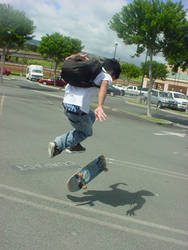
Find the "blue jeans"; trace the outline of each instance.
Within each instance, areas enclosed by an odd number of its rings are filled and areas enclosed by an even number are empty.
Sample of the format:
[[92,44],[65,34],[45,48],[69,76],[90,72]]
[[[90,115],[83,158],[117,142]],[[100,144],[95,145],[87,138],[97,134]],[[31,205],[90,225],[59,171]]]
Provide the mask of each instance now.
[[57,137],[56,137],[55,141],[60,150],[63,150],[68,147],[74,146],[86,139],[87,137],[92,136],[93,131],[92,130],[93,123],[95,122],[95,118],[96,118],[94,113],[91,109],[88,114],[84,113],[84,114],[80,112],[81,113],[72,113],[68,111],[65,108],[64,112],[74,129],[68,132]]

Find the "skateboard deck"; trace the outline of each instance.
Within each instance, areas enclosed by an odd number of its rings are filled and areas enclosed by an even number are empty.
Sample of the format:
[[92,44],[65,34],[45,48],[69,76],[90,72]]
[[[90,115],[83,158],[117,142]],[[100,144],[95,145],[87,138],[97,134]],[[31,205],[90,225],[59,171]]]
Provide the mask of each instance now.
[[91,181],[102,172],[108,170],[106,167],[106,161],[104,156],[102,155],[101,155],[84,167],[80,169],[75,173],[67,180],[66,185],[68,189],[70,192],[74,192],[78,191],[82,189],[86,189],[87,188],[87,184]]

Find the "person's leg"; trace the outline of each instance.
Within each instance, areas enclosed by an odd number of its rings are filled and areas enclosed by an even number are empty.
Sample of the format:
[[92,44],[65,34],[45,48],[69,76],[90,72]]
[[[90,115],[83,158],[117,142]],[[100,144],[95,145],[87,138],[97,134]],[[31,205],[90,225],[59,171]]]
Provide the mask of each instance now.
[[49,155],[52,157],[58,154],[63,150],[66,148],[78,145],[81,141],[85,140],[88,136],[92,136],[92,126],[95,120],[95,115],[93,111],[91,109],[88,114],[83,115],[79,115],[75,114],[65,111],[65,114],[68,118],[71,124],[75,129],[68,132],[60,136],[56,137],[54,147],[58,148],[57,149],[57,154],[53,155],[53,146],[51,143],[51,148],[49,148]]
[[[80,144],[81,141],[85,139],[89,136],[92,136],[92,129],[93,123],[94,123],[96,118],[94,112],[91,110],[90,110],[87,117],[84,117],[84,124],[82,127],[82,131],[79,130],[79,131],[84,133],[85,135],[83,139],[78,141],[80,141],[80,142],[73,146],[71,146],[67,148],[66,147],[66,151],[70,153],[79,152],[85,152],[86,149]],[[87,126],[85,126],[86,123]]]

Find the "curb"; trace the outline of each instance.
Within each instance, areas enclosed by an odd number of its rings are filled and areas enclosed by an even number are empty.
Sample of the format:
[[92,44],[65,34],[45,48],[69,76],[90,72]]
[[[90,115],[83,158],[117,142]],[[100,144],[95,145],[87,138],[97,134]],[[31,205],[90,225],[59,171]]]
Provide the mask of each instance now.
[[[131,115],[129,116],[135,117],[139,119],[140,119],[153,123],[160,125],[173,125],[173,122],[166,120],[166,122],[154,121],[147,119],[146,119],[143,117],[142,117],[138,114],[130,112],[119,110],[115,108],[110,108],[112,107],[106,106],[104,104],[104,109],[111,110],[113,112],[120,112],[124,114]],[[97,104],[93,103],[92,102],[90,106],[94,108],[97,107]]]
[[188,126],[176,123],[173,123],[172,121],[172,126],[180,128],[188,129]]
[[[143,118],[143,117],[139,117],[139,115],[134,114],[136,115],[134,116],[137,116],[140,118],[147,121],[162,125],[169,125],[180,128],[188,129],[188,126],[186,125],[184,125],[172,122],[167,120],[169,122],[165,123],[162,123],[148,120]],[[160,109],[160,111],[174,115],[175,115],[179,116],[178,115],[183,117],[188,118],[188,116],[183,114],[173,113],[175,112]],[[146,108],[144,107],[143,106],[136,103],[128,102],[130,101],[125,101],[125,103],[136,106],[143,108]],[[155,109],[154,107],[151,108]]]
[[[160,110],[160,111],[171,114],[177,115],[188,118],[188,115],[174,112],[172,111],[161,109]],[[135,103],[127,101],[125,101],[125,103],[139,107],[144,108],[145,108],[145,106]],[[155,105],[151,105],[151,108],[156,109],[158,108],[155,108]]]

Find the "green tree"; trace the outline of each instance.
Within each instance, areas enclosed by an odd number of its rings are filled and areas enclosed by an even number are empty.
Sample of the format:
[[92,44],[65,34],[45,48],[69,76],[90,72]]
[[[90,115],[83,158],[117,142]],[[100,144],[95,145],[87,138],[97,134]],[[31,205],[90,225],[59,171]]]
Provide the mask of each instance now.
[[[177,4],[169,2],[167,2],[165,10],[163,12],[164,18],[164,20],[167,15],[170,20],[172,21],[168,24],[171,26],[164,27],[164,36],[166,45],[163,51],[166,58],[169,64],[173,66],[173,71],[177,73],[179,66],[184,72],[188,67],[188,21],[186,20],[185,19],[185,15],[184,11],[180,11],[181,6]],[[178,26],[177,24],[178,21]]]
[[37,51],[37,45],[29,44],[25,44],[24,49],[26,51],[38,52]]
[[122,74],[126,77],[128,81],[132,78],[136,78],[140,76],[141,74],[141,68],[137,66],[134,64],[125,63],[121,65],[121,70]]
[[[54,75],[56,79],[56,71],[59,63],[63,61],[67,56],[80,52],[83,48],[79,39],[75,39],[61,35],[61,34],[56,32],[56,33],[51,34],[53,35],[46,34],[46,36],[43,36],[39,46],[38,49],[39,53],[41,53],[44,58],[49,58],[53,60],[55,65],[54,71]],[[55,80],[54,83],[55,85]]]
[[5,57],[8,53],[9,49],[14,48],[18,49],[22,47],[27,40],[32,39],[32,32],[33,34],[35,28],[33,24],[33,21],[29,19],[25,16],[25,13],[15,9],[11,6],[6,4],[0,4],[0,47],[3,50],[1,60],[2,63],[0,75],[1,80],[2,82],[2,74],[4,67],[5,61]]
[[[159,63],[155,61],[152,61],[152,74],[154,82],[155,82],[156,78],[157,79],[165,80],[167,76],[168,72],[167,67],[165,64]],[[143,71],[145,75],[149,78],[149,64],[151,63],[147,62],[145,63],[141,63],[142,73]]]
[[116,32],[119,38],[122,38],[125,44],[131,45],[134,44],[137,46],[135,55],[138,56],[146,50],[148,54],[149,58],[149,73],[150,85],[148,95],[147,115],[151,117],[151,106],[150,108],[151,92],[154,80],[153,76],[152,67],[153,56],[157,55],[159,52],[163,52],[164,56],[168,55],[168,59],[171,59],[173,54],[174,48],[179,48],[180,39],[181,38],[182,30],[188,27],[188,23],[186,20],[186,12],[183,8],[181,1],[178,3],[174,3],[169,0],[165,1],[159,0],[133,0],[133,2],[123,7],[121,11],[113,16],[110,22],[110,28]]

